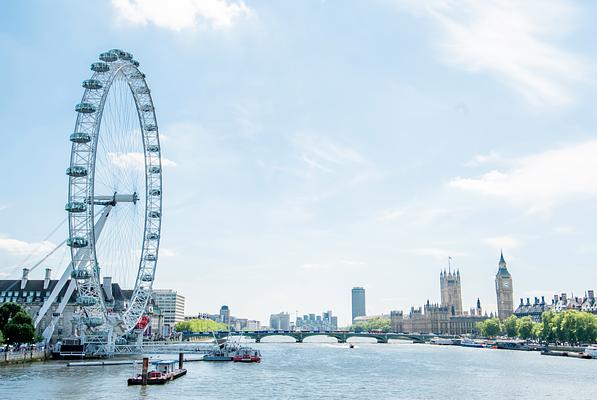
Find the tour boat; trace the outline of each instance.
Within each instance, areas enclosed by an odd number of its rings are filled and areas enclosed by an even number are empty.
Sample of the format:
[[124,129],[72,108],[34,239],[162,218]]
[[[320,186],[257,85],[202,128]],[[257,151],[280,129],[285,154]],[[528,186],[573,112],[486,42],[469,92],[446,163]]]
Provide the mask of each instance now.
[[[176,361],[174,360],[156,360],[151,363],[154,368],[150,370],[132,377],[127,380],[128,385],[149,385],[164,384],[170,381],[185,375],[188,371],[180,365],[178,369],[174,368]],[[146,371],[147,366],[143,367]],[[144,359],[144,363],[146,363],[146,359]]]
[[233,357],[237,351],[237,347],[227,344],[219,346],[212,350],[208,353],[203,356],[203,361],[233,361]]
[[465,338],[460,341],[460,346],[465,347],[482,348],[484,347],[483,343],[478,342],[468,338]]
[[254,363],[259,363],[261,360],[261,355],[259,351],[254,349],[248,348],[240,348],[233,357],[233,362]]
[[584,351],[584,355],[589,356],[594,359],[597,359],[597,345],[591,345],[587,347],[586,347]]
[[514,350],[518,350],[527,351],[531,350],[530,346],[528,345],[526,341],[522,340],[496,340],[496,341],[495,345],[497,349]]
[[431,344],[440,345],[455,345],[454,340],[449,338],[433,337],[430,341]]

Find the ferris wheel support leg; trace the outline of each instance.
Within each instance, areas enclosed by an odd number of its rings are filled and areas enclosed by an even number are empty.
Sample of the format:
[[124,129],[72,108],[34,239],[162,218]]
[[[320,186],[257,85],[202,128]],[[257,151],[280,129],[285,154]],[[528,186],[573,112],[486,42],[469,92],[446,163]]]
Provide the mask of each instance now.
[[72,263],[69,264],[62,275],[60,279],[50,294],[50,296],[44,301],[43,305],[38,313],[35,321],[34,326],[37,327],[48,311],[67,282],[70,278],[72,270]]
[[42,335],[44,339],[44,343],[48,344],[50,341],[54,331],[56,323],[57,323],[73,293],[76,288],[76,284],[74,280],[70,280],[70,282],[64,295],[56,311],[53,316],[51,321],[44,331]]
[[[69,263],[67,267],[56,285],[52,291],[49,297],[45,300],[43,305],[39,311],[34,324],[36,328],[45,316],[67,282],[70,279],[73,268],[72,263]],[[108,205],[104,209],[94,228],[95,232],[95,240],[98,240],[104,226],[107,218],[113,206]],[[71,286],[75,284],[74,280],[71,280]],[[70,299],[70,294],[66,299]],[[61,309],[60,314],[63,313]]]

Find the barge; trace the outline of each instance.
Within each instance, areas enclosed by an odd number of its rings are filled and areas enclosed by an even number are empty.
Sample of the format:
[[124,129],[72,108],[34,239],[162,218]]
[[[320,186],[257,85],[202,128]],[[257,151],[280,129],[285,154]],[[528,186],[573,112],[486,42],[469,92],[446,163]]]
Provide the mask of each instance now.
[[186,369],[182,367],[182,353],[179,362],[179,368],[175,369],[176,360],[156,360],[151,363],[153,369],[149,370],[149,358],[144,358],[142,372],[133,377],[129,378],[126,383],[129,385],[160,385],[176,379],[183,376],[187,373]]

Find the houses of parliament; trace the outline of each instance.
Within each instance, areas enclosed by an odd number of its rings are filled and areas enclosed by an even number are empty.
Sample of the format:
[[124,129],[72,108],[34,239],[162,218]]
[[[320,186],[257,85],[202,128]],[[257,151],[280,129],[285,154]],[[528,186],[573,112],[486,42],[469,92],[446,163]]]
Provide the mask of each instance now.
[[[417,308],[411,307],[410,312],[406,315],[401,311],[391,311],[390,317],[393,331],[398,332],[430,332],[438,334],[456,335],[460,334],[477,333],[477,323],[491,317],[482,311],[480,299],[477,299],[476,305],[467,311],[463,310],[462,297],[461,275],[459,270],[453,271],[449,268],[440,272],[440,303],[431,303],[427,301],[425,305]],[[512,278],[509,272],[502,252],[500,256],[495,282],[498,309],[497,316],[502,320],[513,314],[513,295]]]

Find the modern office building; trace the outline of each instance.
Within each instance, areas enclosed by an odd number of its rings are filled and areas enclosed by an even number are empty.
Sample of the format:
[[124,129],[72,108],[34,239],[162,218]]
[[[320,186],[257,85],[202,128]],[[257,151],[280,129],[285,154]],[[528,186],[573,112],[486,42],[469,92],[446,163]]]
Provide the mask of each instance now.
[[174,290],[170,289],[157,289],[152,291],[152,297],[164,316],[164,326],[167,326],[171,328],[178,322],[184,321],[185,298]]
[[332,315],[332,311],[331,310],[324,312],[320,315],[310,314],[306,314],[301,317],[297,316],[295,326],[297,330],[308,331],[334,331],[338,329],[337,317]]
[[359,316],[366,316],[365,293],[365,289],[362,287],[352,287],[352,321],[354,322],[355,318]]
[[495,279],[498,314],[498,319],[503,320],[513,314],[514,307],[513,300],[513,288],[511,275],[507,269],[507,267],[502,251],[500,258],[498,271]]
[[288,313],[282,312],[278,314],[271,314],[270,317],[270,329],[275,330],[290,330],[290,316]]
[[230,325],[230,310],[228,306],[226,305],[222,305],[219,315],[220,322],[226,324],[226,325]]

